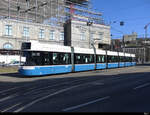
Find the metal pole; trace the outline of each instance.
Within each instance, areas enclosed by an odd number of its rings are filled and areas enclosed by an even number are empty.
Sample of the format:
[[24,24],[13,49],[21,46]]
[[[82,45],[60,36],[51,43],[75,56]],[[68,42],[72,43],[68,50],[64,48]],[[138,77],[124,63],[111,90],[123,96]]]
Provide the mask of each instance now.
[[[27,12],[26,13],[26,24],[27,26],[28,18],[28,14],[29,4],[29,0],[26,0],[27,3],[26,8]],[[26,37],[26,41],[28,41],[27,36]]]
[[91,48],[91,33],[90,26],[92,25],[89,25],[89,48]]
[[126,64],[125,63],[126,63],[125,60],[126,62],[125,57],[125,47],[124,38],[124,34],[123,37],[123,48],[124,58],[123,56],[124,60],[123,58],[124,61],[124,68]]
[[10,0],[8,0],[8,17],[10,20]]
[[72,68],[72,72],[75,72],[75,67],[74,54],[74,47],[71,47],[71,58]]
[[36,0],[36,4],[35,17],[35,22],[37,22],[37,15],[38,5],[37,0]]
[[146,61],[146,47],[144,47],[144,64]]

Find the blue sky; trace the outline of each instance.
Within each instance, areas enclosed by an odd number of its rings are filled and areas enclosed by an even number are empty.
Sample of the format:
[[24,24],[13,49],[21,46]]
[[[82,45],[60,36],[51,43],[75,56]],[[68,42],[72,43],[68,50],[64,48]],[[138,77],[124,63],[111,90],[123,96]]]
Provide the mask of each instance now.
[[[112,23],[111,26],[111,34],[113,35],[112,38],[118,38],[122,37],[123,34],[130,34],[133,32],[137,32],[138,36],[144,36],[145,34],[144,26],[148,23],[150,23],[150,0],[91,0],[93,8],[98,11],[101,12],[102,12],[103,16],[102,16],[107,24],[108,23],[115,21],[116,21],[116,23]],[[120,26],[120,21],[124,21],[125,23],[125,25],[124,26]],[[148,33],[150,38],[150,25],[148,28]]]

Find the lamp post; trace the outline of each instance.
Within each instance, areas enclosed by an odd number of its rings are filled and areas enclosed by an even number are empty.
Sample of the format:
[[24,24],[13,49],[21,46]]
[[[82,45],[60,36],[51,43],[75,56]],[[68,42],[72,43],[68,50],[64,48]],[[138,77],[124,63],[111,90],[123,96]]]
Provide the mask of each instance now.
[[[145,44],[146,44],[146,40],[148,37],[147,29],[150,24],[149,22],[148,24],[146,24],[144,28],[145,30]],[[146,45],[144,47],[144,64],[146,61]]]
[[93,43],[91,41],[91,28],[90,28],[93,24],[93,22],[89,21],[87,22],[87,26],[89,26],[89,48],[91,48],[91,46]]

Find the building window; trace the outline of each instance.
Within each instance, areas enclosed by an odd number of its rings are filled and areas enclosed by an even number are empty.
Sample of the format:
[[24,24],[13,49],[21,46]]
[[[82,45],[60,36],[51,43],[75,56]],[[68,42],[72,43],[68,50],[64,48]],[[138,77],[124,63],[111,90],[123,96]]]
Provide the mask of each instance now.
[[39,36],[40,39],[44,39],[45,35],[44,37],[44,29],[40,29]]
[[13,45],[9,43],[7,43],[3,45],[3,48],[6,49],[13,49]]
[[81,40],[85,40],[86,39],[85,34],[85,32],[81,32]]
[[103,38],[103,33],[99,33],[99,40],[102,40]]
[[60,40],[64,40],[64,32],[61,32],[60,35]]
[[54,40],[55,38],[55,32],[56,31],[52,30],[50,32],[50,40]]
[[23,37],[29,37],[29,27],[24,27],[23,30]]
[[12,35],[12,25],[6,25],[5,28],[5,35],[10,36]]

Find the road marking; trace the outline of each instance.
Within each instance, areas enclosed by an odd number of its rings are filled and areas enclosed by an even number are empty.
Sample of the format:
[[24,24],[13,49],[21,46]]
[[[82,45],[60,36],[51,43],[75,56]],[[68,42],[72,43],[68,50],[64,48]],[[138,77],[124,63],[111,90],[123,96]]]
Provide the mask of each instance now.
[[0,93],[2,93],[10,91],[18,88],[19,87],[15,87],[13,88],[8,89],[6,90],[0,91]]
[[5,97],[1,99],[0,98],[0,102],[2,102],[15,97],[16,96],[18,95],[16,94],[6,97]]
[[12,109],[17,106],[21,104],[22,103],[18,103],[14,105],[0,112],[7,112],[7,111]]
[[82,104],[75,106],[70,107],[62,110],[62,111],[66,112],[69,111],[83,107],[91,104],[105,100],[110,98],[110,96],[105,97],[101,98],[100,98],[96,100],[92,101]]
[[53,93],[44,97],[37,99],[22,107],[14,111],[15,112],[19,112],[29,107],[38,102],[48,98],[55,95],[59,94],[72,89],[75,88],[80,87],[82,85],[78,85],[74,86],[71,86],[73,87],[63,89]]
[[59,84],[50,85],[45,87],[35,89],[27,92],[22,95],[28,95],[32,93],[37,93],[44,90],[45,89],[54,87],[62,85],[70,84],[75,82],[82,81],[90,78],[85,78],[83,79],[77,80],[79,79],[72,81],[67,81],[63,83]]
[[146,84],[141,85],[134,88],[134,90],[136,90],[147,86],[150,85],[150,83],[146,83]]
[[100,82],[99,82],[95,81],[97,82],[86,83],[88,84],[96,86],[101,86],[105,84]]

